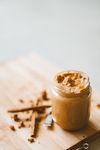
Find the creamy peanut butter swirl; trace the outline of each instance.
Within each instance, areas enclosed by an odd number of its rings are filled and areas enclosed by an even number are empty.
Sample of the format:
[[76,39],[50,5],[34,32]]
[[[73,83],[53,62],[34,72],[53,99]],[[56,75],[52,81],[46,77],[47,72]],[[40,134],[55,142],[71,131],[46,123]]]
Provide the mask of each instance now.
[[77,93],[75,94],[82,93],[83,91],[87,91],[89,87],[89,80],[88,76],[84,73],[79,71],[63,71],[65,72],[61,72],[57,74],[55,78],[56,82],[56,86],[63,90],[64,92],[69,93]]

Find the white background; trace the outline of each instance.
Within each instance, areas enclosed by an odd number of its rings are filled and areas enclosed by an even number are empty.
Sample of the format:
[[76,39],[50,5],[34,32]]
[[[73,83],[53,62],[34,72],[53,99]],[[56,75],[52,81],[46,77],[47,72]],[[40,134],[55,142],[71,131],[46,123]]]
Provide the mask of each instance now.
[[[1,62],[5,60],[13,58],[20,55],[24,55],[30,52],[34,51],[38,53],[44,57],[49,61],[58,65],[63,69],[76,69],[84,71],[88,73],[91,79],[92,86],[100,91],[100,1],[98,0],[68,0],[0,0],[0,60]],[[99,145],[100,140],[92,144],[92,150],[100,150],[100,143]]]

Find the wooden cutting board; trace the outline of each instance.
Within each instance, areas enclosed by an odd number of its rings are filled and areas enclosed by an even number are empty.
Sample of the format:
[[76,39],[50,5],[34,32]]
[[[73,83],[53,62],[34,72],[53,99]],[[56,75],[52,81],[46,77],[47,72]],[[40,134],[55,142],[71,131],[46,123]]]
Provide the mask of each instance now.
[[54,75],[57,71],[61,71],[55,66],[50,64],[39,56],[35,54],[32,54],[26,57],[19,57],[18,59],[9,61],[4,63],[0,65],[0,150],[47,150],[45,149],[52,150],[56,150],[75,149],[74,145],[85,139],[90,136],[98,132],[99,134],[100,124],[100,109],[98,109],[96,105],[100,103],[100,99],[99,94],[98,94],[94,92],[92,99],[91,116],[89,124],[86,128],[83,129],[78,131],[72,132],[65,131],[55,124],[54,129],[53,131],[49,130],[45,127],[41,125],[41,131],[39,132],[39,136],[36,141],[35,143],[30,144],[27,140],[30,134],[30,133],[29,129],[25,128],[20,130],[19,128],[16,132],[14,132],[9,129],[9,125],[14,124],[16,127],[16,123],[12,120],[10,116],[7,112],[7,110],[13,107],[19,107],[19,102],[17,101],[21,98],[25,100],[26,102],[31,99],[35,99],[36,95],[37,96],[41,89],[48,89],[48,93],[51,86],[51,81]]

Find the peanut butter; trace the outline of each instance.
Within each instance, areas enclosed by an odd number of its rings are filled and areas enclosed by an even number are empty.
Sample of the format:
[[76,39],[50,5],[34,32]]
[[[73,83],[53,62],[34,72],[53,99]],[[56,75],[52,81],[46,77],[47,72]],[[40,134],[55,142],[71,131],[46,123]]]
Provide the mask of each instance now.
[[88,122],[90,114],[90,105],[91,93],[91,89],[90,85],[89,78],[85,73],[78,71],[63,71],[65,72],[61,72],[56,75],[54,81],[54,86],[52,91],[53,95],[53,99],[52,103],[53,107],[53,116],[55,121],[63,128],[69,130],[76,130],[81,128],[85,126]]

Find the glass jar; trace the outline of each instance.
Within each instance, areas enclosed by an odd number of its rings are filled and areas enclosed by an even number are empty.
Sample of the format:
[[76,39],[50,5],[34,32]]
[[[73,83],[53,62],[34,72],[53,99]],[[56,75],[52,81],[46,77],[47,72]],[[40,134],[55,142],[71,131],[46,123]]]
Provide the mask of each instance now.
[[90,111],[91,92],[90,81],[89,83],[89,78],[85,73],[78,71],[64,71],[57,74],[54,79],[54,83],[52,89],[52,104],[53,118],[56,123],[60,125],[63,129],[72,130],[77,130],[84,127],[88,122],[89,121]]

